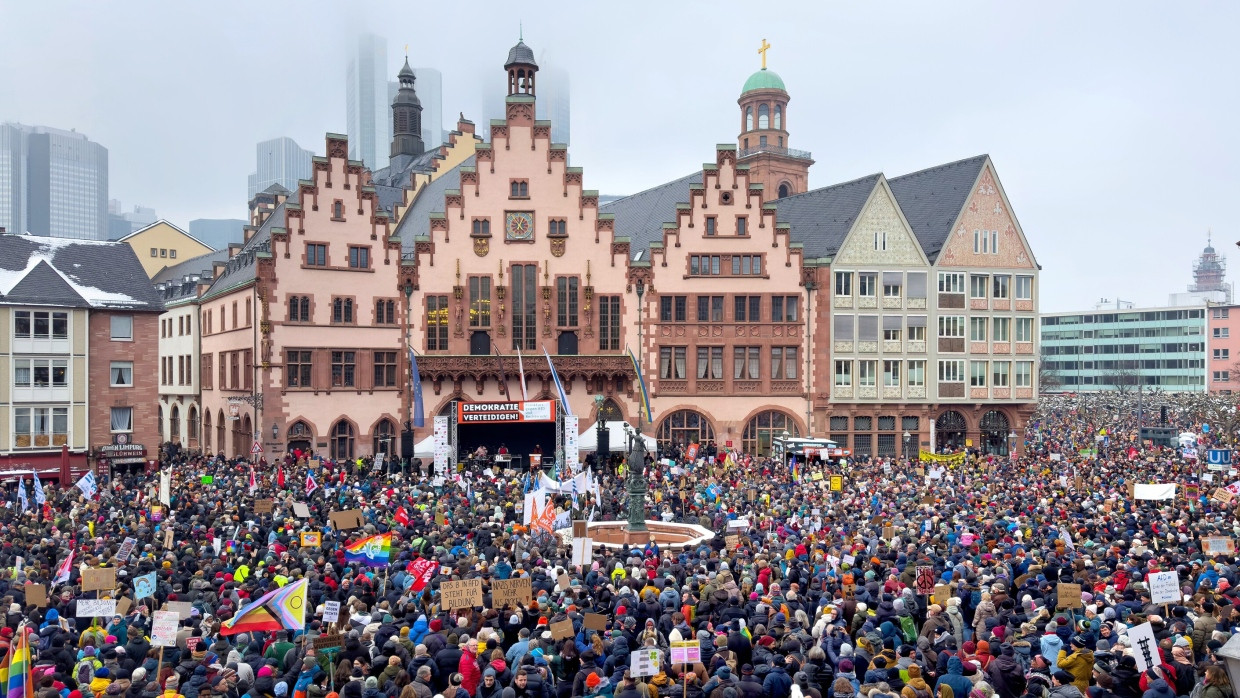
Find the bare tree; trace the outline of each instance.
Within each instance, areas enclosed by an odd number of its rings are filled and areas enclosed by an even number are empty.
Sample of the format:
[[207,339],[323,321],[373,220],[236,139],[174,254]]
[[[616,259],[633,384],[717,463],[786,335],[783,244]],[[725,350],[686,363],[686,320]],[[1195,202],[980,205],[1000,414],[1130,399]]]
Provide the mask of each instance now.
[[1046,358],[1039,359],[1037,370],[1037,380],[1040,392],[1055,392],[1060,387],[1061,382],[1057,374],[1048,367]]
[[1115,366],[1107,370],[1103,377],[1105,384],[1113,386],[1119,393],[1124,394],[1135,391],[1138,385],[1139,377],[1135,368],[1131,362],[1115,362]]

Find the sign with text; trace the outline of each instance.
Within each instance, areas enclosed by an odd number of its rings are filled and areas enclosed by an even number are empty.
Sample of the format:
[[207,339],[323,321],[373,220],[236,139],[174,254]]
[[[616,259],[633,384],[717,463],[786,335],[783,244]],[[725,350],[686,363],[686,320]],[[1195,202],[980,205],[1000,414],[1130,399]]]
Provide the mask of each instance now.
[[1081,588],[1079,584],[1063,583],[1058,583],[1057,588],[1057,608],[1062,608],[1073,609],[1082,607]]
[[531,580],[527,578],[514,578],[505,580],[495,579],[492,584],[492,608],[501,608],[507,605],[528,604],[532,596]]
[[344,644],[344,640],[343,635],[338,634],[319,635],[314,639],[312,645],[314,650],[319,651],[335,648],[343,648]]
[[341,607],[341,602],[337,601],[324,601],[323,621],[326,623],[334,623],[338,621]]
[[116,587],[116,568],[103,568],[101,569],[86,569],[82,574],[82,591],[109,591]]
[[921,595],[931,595],[935,589],[935,580],[934,567],[929,565],[917,566],[915,578],[916,582],[917,593]]
[[550,624],[550,629],[553,640],[560,640],[570,638],[575,635],[572,622],[571,620],[565,620]]
[[192,603],[188,602],[177,601],[173,602],[165,602],[165,610],[172,612],[177,613],[180,619],[183,620],[191,617],[192,607],[193,609]]
[[542,401],[484,402],[458,402],[457,415],[458,424],[483,423],[555,422],[555,401]]
[[696,641],[679,641],[670,643],[670,662],[673,664],[680,664],[682,665],[696,663],[701,661],[701,653],[700,642]]
[[1154,604],[1166,604],[1178,602],[1180,598],[1179,580],[1178,573],[1174,571],[1167,571],[1163,572],[1155,572],[1148,575],[1148,581],[1151,599]]
[[1227,537],[1214,536],[1202,538],[1202,549],[1204,553],[1209,555],[1232,554],[1235,552],[1235,544],[1234,539]]
[[656,649],[643,647],[636,651],[633,651],[630,656],[630,676],[635,677],[652,677],[656,675],[660,672],[660,652]]
[[255,513],[260,514],[271,514],[274,508],[274,501],[271,499],[260,499],[255,501],[254,508]]
[[173,611],[154,611],[151,635],[151,645],[165,647],[171,647],[176,645],[176,640],[180,619],[179,615]]
[[115,600],[83,599],[77,599],[77,617],[81,618],[92,617],[109,617],[115,615],[117,603]]
[[441,608],[445,610],[451,610],[476,607],[483,605],[482,581],[479,577],[474,579],[442,582],[440,587],[441,601]]

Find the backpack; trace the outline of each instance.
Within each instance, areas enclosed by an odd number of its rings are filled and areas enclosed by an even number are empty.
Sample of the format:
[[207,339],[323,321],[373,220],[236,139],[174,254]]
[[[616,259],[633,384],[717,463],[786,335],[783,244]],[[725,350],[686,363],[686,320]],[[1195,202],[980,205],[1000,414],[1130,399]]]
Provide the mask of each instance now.
[[906,614],[898,617],[899,623],[904,635],[905,641],[910,644],[915,644],[917,640],[917,632],[915,624],[912,618]]
[[88,686],[93,679],[95,670],[100,667],[96,666],[98,662],[92,658],[84,658],[75,667],[73,671],[73,676],[78,685],[80,690]]

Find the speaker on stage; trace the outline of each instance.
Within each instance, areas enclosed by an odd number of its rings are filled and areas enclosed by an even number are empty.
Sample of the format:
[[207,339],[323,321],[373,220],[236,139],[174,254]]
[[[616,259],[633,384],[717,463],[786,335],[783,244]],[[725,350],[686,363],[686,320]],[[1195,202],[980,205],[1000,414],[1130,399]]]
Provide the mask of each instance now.
[[403,459],[408,460],[413,459],[415,455],[414,434],[410,423],[406,421],[405,427],[402,431],[401,438],[401,454]]
[[596,452],[598,461],[600,465],[604,464],[609,460],[610,452],[609,446],[610,442],[609,435],[609,429],[605,427],[598,430],[598,440]]

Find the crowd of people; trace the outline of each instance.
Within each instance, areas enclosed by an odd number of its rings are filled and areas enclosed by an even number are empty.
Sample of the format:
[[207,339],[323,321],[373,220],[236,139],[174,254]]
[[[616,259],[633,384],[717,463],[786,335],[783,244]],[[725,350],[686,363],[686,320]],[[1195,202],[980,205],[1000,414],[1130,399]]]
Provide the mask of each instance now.
[[[1073,397],[1045,397],[1016,457],[973,454],[929,462],[882,459],[818,462],[797,467],[755,454],[717,452],[694,462],[655,460],[647,466],[647,517],[698,524],[716,535],[692,546],[594,547],[586,564],[573,565],[571,535],[535,536],[522,513],[528,473],[497,471],[445,476],[384,472],[323,460],[246,463],[182,451],[161,467],[172,476],[164,494],[158,473],[99,478],[98,492],[43,482],[42,503],[10,495],[0,515],[0,596],[8,611],[0,637],[0,654],[9,655],[27,638],[37,698],[915,698],[1230,698],[1233,690],[1218,653],[1240,624],[1235,548],[1205,553],[1203,540],[1240,536],[1236,507],[1209,495],[1237,478],[1233,472],[1205,471],[1175,450],[1139,440],[1136,396],[1112,394],[1104,410]],[[263,593],[305,579],[308,588],[303,627],[229,634],[221,626]],[[556,509],[597,521],[627,518],[624,474],[597,472],[598,492],[555,496]],[[1169,426],[1203,435],[1202,397],[1163,396]],[[345,556],[345,545],[386,531],[392,534],[390,565],[368,567]],[[470,608],[444,608],[440,591],[445,582],[481,578],[483,604]],[[152,645],[152,613],[188,601],[173,646]],[[532,595],[527,603],[492,604],[495,581],[528,576]],[[1154,604],[1148,575],[1174,570],[1180,586],[1174,602]],[[115,617],[78,617],[81,600],[124,598]],[[115,589],[81,591],[87,569],[116,567]],[[1176,483],[1175,499],[1137,500],[1131,484]],[[1148,623],[1158,646],[1137,645],[1130,630]],[[694,660],[673,664],[671,649],[694,643]],[[154,594],[135,594],[135,580],[155,572]],[[1156,425],[1162,414],[1145,395],[1144,423]],[[330,514],[354,509],[363,520],[346,525]],[[1205,440],[1227,446],[1234,436],[1215,428]],[[337,633],[342,646],[326,650],[316,639]],[[1061,597],[1063,583],[1079,585],[1079,601]],[[340,602],[338,619],[324,619],[330,602]],[[132,554],[120,559],[125,538],[137,540]],[[30,593],[33,583],[47,588],[46,601]],[[319,533],[317,547],[304,541],[302,532]]]

